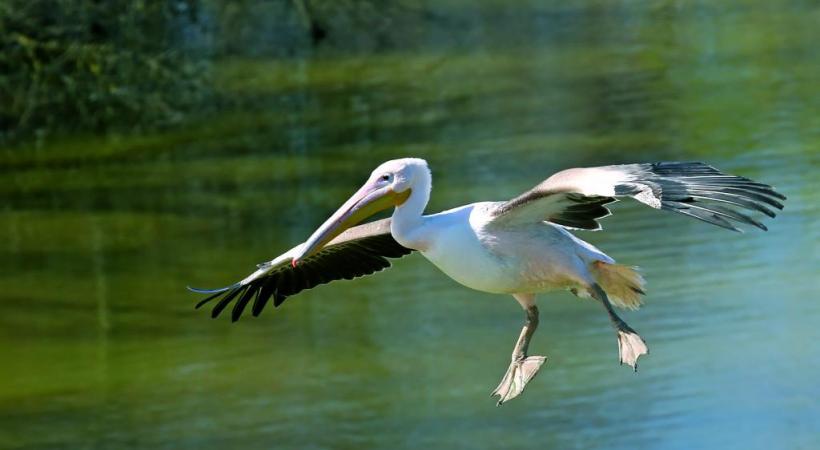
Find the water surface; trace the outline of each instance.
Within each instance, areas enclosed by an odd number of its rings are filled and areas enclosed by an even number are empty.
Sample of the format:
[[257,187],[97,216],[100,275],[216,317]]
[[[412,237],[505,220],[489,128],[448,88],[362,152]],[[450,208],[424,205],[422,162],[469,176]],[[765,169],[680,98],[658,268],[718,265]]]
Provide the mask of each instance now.
[[[615,15],[594,6],[569,10],[526,5],[515,11],[486,1],[471,14],[447,10],[466,27],[458,40],[442,47],[438,35],[419,48],[371,55],[308,56],[282,60],[232,58],[217,62],[221,90],[259,102],[243,111],[231,110],[193,127],[159,134],[115,138],[69,137],[41,148],[0,151],[0,255],[0,448],[555,448],[817,448],[820,444],[820,367],[818,281],[820,232],[816,173],[820,166],[820,53],[816,47],[818,10],[808,2],[745,2],[735,7],[622,4]],[[617,345],[604,311],[563,292],[539,297],[543,321],[530,348],[549,360],[523,396],[498,409],[488,395],[503,374],[524,316],[512,298],[468,291],[413,254],[376,276],[316,288],[235,324],[192,309],[197,298],[183,287],[226,285],[305,238],[385,159],[410,155],[429,159],[435,177],[430,212],[474,201],[508,199],[559,169],[575,166],[663,160],[704,160],[724,170],[771,184],[789,197],[786,210],[763,232],[738,234],[622,201],[600,231],[578,233],[622,263],[642,266],[650,287],[646,307],[623,317],[646,338],[651,350],[636,374],[617,364]]]

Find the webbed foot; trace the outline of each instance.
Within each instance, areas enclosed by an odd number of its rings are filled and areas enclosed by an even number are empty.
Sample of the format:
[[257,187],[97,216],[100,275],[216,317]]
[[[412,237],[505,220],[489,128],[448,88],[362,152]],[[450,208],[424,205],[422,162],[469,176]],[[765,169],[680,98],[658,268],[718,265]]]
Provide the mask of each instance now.
[[637,371],[637,361],[640,356],[648,353],[648,348],[644,340],[633,330],[628,329],[626,330],[618,330],[618,343],[620,363],[629,365],[635,371]]
[[497,407],[521,394],[527,384],[537,373],[546,360],[545,356],[530,356],[525,358],[512,362],[497,388],[492,392],[491,396],[499,396]]

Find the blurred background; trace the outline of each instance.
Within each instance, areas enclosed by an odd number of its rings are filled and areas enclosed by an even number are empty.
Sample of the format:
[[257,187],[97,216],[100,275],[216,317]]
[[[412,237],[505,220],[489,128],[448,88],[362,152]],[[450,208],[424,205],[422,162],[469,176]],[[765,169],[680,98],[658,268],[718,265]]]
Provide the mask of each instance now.
[[[642,1],[258,0],[3,0],[0,11],[0,449],[98,448],[424,448],[809,449],[820,448],[820,215],[817,171],[820,167],[820,5],[814,1]],[[623,201],[604,222],[606,233],[577,233],[625,264],[642,266],[650,288],[644,309],[623,315],[652,348],[636,374],[617,364],[617,342],[601,307],[563,293],[540,296],[542,323],[530,349],[550,359],[522,397],[497,409],[489,395],[504,372],[524,315],[511,297],[469,292],[414,254],[374,277],[319,287],[235,324],[192,307],[199,298],[184,286],[225,286],[303,239],[355,190],[378,163],[398,156],[421,156],[431,163],[435,181],[429,212],[475,201],[509,199],[554,172],[568,167],[663,160],[698,160],[775,186],[790,199],[768,232],[734,233]]]

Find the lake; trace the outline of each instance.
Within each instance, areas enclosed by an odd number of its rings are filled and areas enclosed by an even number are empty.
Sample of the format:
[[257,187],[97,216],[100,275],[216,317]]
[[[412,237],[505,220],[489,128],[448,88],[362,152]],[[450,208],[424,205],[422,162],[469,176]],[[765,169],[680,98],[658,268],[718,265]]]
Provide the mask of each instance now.
[[[266,448],[333,449],[408,448],[808,449],[820,447],[820,189],[820,51],[817,46],[820,10],[810,2],[741,2],[735,5],[621,2],[550,8],[531,1],[514,10],[491,0],[469,10],[452,12],[459,38],[442,47],[447,35],[430,35],[428,43],[405,51],[298,56],[283,59],[233,58],[215,62],[220,90],[257,103],[241,110],[228,109],[192,126],[160,132],[106,137],[68,136],[39,147],[0,149],[0,358],[0,447],[14,449],[97,448]],[[321,286],[236,323],[192,307],[201,297],[186,291],[185,286],[219,287],[233,282],[305,238],[356,189],[380,162],[405,155],[428,159],[435,180],[428,213],[475,201],[509,199],[559,170],[570,167],[669,160],[699,160],[773,186],[789,198],[767,233],[750,228],[743,235],[625,201],[616,204],[602,231],[576,233],[623,263],[640,266],[649,284],[645,307],[622,315],[645,338],[651,350],[636,373],[619,365],[614,334],[600,305],[562,293],[540,295],[541,323],[530,348],[549,360],[522,396],[498,408],[489,395],[505,371],[524,316],[512,297],[473,292],[456,284],[416,254],[394,262],[394,268],[367,278]]]

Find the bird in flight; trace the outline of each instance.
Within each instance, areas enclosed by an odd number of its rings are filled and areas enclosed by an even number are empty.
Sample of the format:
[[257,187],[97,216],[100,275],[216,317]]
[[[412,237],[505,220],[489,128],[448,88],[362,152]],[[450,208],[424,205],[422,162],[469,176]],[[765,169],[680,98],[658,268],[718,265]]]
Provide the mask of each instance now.
[[[189,289],[209,296],[197,303],[197,308],[215,300],[211,317],[216,317],[233,301],[232,320],[236,321],[250,303],[252,314],[257,317],[271,298],[275,307],[299,292],[333,280],[357,278],[390,267],[389,259],[399,258],[416,251],[457,282],[476,291],[512,295],[525,311],[526,320],[512,352],[510,365],[492,395],[498,397],[498,405],[519,396],[547,359],[543,356],[530,355],[527,348],[539,322],[536,294],[565,289],[580,297],[593,299],[602,304],[616,332],[620,362],[636,369],[639,356],[649,353],[644,339],[616,314],[615,307],[637,310],[645,293],[643,278],[634,267],[619,264],[597,248],[573,235],[569,230],[601,230],[599,220],[610,214],[608,206],[620,197],[631,197],[651,208],[674,212],[738,232],[737,223],[768,229],[748,213],[758,213],[774,218],[785,197],[770,186],[743,177],[725,174],[702,162],[662,162],[565,169],[511,200],[478,202],[430,215],[423,214],[430,197],[432,176],[425,159],[405,158],[385,162],[375,169],[363,186],[305,241],[272,260],[258,265],[257,270],[239,282],[217,290]],[[376,212],[393,207],[393,217],[357,225]]]

